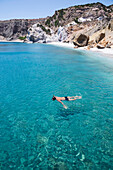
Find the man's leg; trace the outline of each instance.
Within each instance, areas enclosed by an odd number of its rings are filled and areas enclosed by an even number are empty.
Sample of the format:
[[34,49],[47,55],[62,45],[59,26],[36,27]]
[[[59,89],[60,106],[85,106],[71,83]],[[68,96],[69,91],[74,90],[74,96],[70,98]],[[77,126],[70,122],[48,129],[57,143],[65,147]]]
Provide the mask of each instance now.
[[69,101],[76,100],[77,99],[81,99],[83,97],[79,96],[71,96],[73,97],[68,97]]

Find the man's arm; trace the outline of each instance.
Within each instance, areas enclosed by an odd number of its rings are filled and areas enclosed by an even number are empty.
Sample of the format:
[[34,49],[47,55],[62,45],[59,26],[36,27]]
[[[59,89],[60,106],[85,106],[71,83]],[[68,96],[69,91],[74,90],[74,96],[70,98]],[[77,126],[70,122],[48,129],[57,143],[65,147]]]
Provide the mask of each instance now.
[[72,96],[74,97],[70,97],[69,100],[70,101],[78,99],[81,99],[83,97],[81,96]]
[[66,104],[65,106],[64,103],[60,100],[56,100],[59,102],[63,105],[64,108],[67,108]]

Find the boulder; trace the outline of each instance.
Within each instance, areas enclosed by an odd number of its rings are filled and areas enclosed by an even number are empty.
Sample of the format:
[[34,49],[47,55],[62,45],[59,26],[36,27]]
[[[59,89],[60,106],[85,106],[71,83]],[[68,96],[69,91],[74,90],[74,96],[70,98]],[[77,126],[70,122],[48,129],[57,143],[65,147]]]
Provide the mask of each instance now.
[[75,44],[73,45],[80,47],[87,46],[88,45],[89,37],[87,35],[81,34],[75,39],[74,39],[73,43]]
[[108,43],[106,46],[106,48],[111,48],[111,43]]
[[96,41],[96,43],[100,42],[101,40],[105,38],[105,33],[101,33],[97,36]]
[[5,37],[0,35],[0,41],[6,40],[5,39]]
[[105,47],[103,45],[99,44],[97,44],[97,48],[100,49],[104,49]]
[[109,24],[108,29],[111,29],[109,30],[113,31],[113,19],[112,19]]
[[90,46],[86,46],[88,47],[85,49],[90,50]]

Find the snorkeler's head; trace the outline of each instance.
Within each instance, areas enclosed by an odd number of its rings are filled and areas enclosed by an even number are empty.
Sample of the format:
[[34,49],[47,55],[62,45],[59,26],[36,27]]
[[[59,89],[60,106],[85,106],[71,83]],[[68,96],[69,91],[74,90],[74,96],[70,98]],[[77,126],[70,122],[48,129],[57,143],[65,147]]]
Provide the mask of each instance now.
[[56,100],[56,97],[53,95],[52,99],[53,101]]

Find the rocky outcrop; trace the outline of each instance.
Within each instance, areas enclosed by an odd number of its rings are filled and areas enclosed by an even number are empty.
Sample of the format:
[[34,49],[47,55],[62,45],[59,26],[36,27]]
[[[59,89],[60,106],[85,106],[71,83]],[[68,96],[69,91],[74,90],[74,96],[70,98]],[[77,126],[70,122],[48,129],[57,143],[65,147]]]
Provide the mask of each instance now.
[[[104,43],[106,47],[105,42],[100,42],[105,38],[106,43],[110,45],[110,44],[113,45],[113,23],[112,19],[110,22],[110,19],[113,15],[112,9],[113,7],[112,5],[108,7],[100,3],[91,3],[93,4],[89,4],[74,6],[56,11],[55,12],[54,16],[38,19],[30,20],[24,19],[18,20],[0,21],[0,37],[1,41],[4,40],[11,40],[18,39],[20,36],[22,39],[27,36],[27,42],[40,43],[54,42],[58,41],[65,42],[71,42],[71,44],[74,40],[74,44],[78,47],[80,47],[85,46],[89,44],[89,48],[91,48],[97,45],[97,43]],[[108,28],[106,32],[106,30],[107,26]]]
[[75,38],[73,42],[75,46],[82,47],[87,46],[88,45],[89,37],[86,35],[83,34],[79,35],[76,39]]
[[108,29],[111,29],[109,30],[113,31],[113,19],[112,19],[109,24]]
[[41,23],[36,23],[38,24],[35,24],[31,27],[28,29],[27,41],[30,41],[34,43],[36,42],[39,43],[45,43],[54,42],[58,41],[58,36],[54,34],[53,30],[49,29],[51,28],[45,27],[41,27],[43,26],[39,24]]
[[[98,46],[110,47],[110,43],[112,45],[113,40],[112,39],[112,32],[111,34],[112,26],[112,21],[110,21],[112,11],[111,10],[111,6],[110,8],[100,3],[94,3],[92,4],[82,5],[66,8],[68,9],[64,9],[56,11],[55,10],[55,14],[51,17],[47,17],[44,21],[44,19],[40,21],[37,25],[33,25],[28,31],[28,35],[27,37],[28,41],[42,43],[61,41],[62,42],[72,42],[74,43],[76,47],[80,47],[87,46],[90,48],[96,47],[98,43],[100,45]],[[109,31],[105,31],[108,26],[109,23]],[[48,34],[46,30],[50,30],[50,34]],[[79,19],[82,18],[83,22]]]
[[63,42],[67,39],[68,33],[68,25],[67,25],[63,27],[60,26],[58,29],[58,31],[56,32],[48,27],[47,26],[45,27],[40,24],[41,23],[36,23],[38,24],[34,24],[32,27],[31,26],[28,30],[27,40],[29,41],[40,43],[44,43],[55,42],[59,42],[57,41]]
[[41,19],[34,20],[36,19],[32,20],[28,19],[15,19],[13,20],[0,21],[0,36],[3,36],[5,39],[10,40],[17,39],[22,36],[25,36],[27,33],[29,27]]
[[58,29],[57,33],[58,39],[58,41],[62,41],[62,42],[66,40],[68,35],[67,30],[67,26],[63,27],[60,26]]
[[[45,21],[45,24],[44,22],[42,23],[50,27],[55,30],[56,29],[60,26],[62,26],[66,25],[70,22],[75,21],[76,23],[89,22],[94,21],[98,20],[96,21],[101,21],[106,18],[111,18],[111,12],[112,14],[111,8],[106,6],[101,3],[98,2],[98,3],[87,4],[83,5],[74,6],[64,9],[60,9],[62,10],[55,11],[55,13],[52,17],[48,17]],[[82,17],[82,21],[81,19]]]
[[99,44],[97,44],[97,48],[100,49],[104,49],[105,47],[103,45]]
[[100,42],[105,36],[105,33],[100,33],[96,38],[96,43]]

